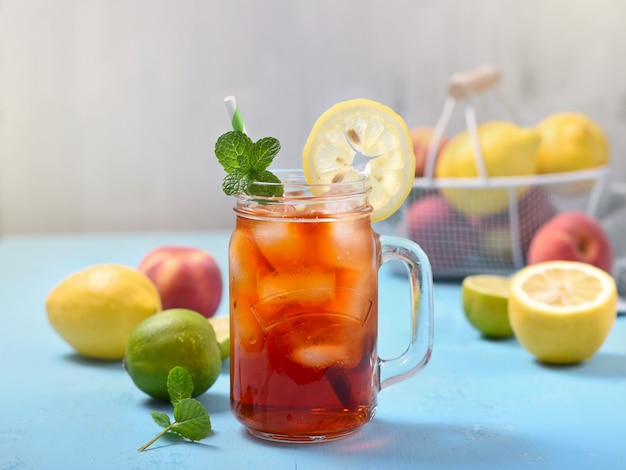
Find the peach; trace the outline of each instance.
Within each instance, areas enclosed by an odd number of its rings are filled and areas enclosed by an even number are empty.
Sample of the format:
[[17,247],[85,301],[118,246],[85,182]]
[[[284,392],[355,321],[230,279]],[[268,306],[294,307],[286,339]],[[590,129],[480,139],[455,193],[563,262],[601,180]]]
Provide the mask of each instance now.
[[[423,177],[424,174],[429,147],[434,133],[434,129],[429,127],[414,127],[410,133],[413,145],[413,151],[416,159],[415,174],[416,177]],[[448,137],[442,136],[435,156],[435,160],[448,141]]]
[[597,267],[611,274],[613,262],[613,252],[611,243],[606,233],[600,224],[592,217],[582,212],[576,211],[568,211],[560,214],[552,218],[539,229],[533,238],[529,248],[527,260],[528,264],[534,264],[546,261],[558,260],[583,262]]
[[223,286],[221,272],[218,265],[212,255],[198,248],[183,246],[162,246],[151,251],[140,261],[139,270],[152,280],[159,292],[164,310],[175,308],[183,308],[195,311],[208,318],[214,315],[221,301]]
[[431,194],[412,203],[407,210],[406,215],[407,237],[419,244],[428,257],[435,272],[460,266],[471,251],[475,244],[475,230],[464,216],[458,212],[441,196],[437,194]]

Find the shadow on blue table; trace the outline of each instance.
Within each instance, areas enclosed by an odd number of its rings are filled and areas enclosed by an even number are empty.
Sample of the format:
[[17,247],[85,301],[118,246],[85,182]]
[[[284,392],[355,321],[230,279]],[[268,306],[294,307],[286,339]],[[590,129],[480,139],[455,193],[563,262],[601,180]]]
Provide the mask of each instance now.
[[108,370],[123,369],[122,361],[118,360],[112,361],[92,359],[84,356],[76,352],[69,352],[64,355],[66,361],[74,364],[82,366],[86,366],[90,368],[99,368]]
[[[65,360],[73,364],[90,368],[99,368],[103,370],[112,371],[119,370],[122,374],[126,375],[122,360],[107,361],[91,359],[74,352],[70,352],[65,355]],[[197,398],[210,413],[230,412],[230,404],[228,395],[209,390]],[[171,405],[169,402],[152,398],[146,395],[140,402],[143,407],[151,411],[154,410],[167,413],[171,411]],[[220,374],[228,377],[230,366],[229,360],[224,360]],[[127,376],[129,383],[132,380]]]
[[[214,413],[219,413],[230,412],[230,401],[228,396],[220,393],[213,393],[210,390],[195,398],[204,405],[210,415]],[[139,404],[148,411],[158,411],[171,414],[172,410],[172,405],[168,402],[147,396],[140,400]]]
[[599,351],[590,361],[572,365],[550,365],[535,361],[538,366],[549,370],[553,373],[557,373],[570,374],[582,377],[611,379],[612,378],[621,378],[626,377],[626,355],[621,354],[607,353]]
[[[391,468],[397,464],[418,463],[429,468],[438,467],[447,468],[456,464],[467,467],[485,464],[487,458],[491,455],[491,463],[518,461],[542,460],[542,456],[530,455],[522,449],[536,448],[542,438],[529,436],[521,438],[513,433],[510,429],[469,424],[461,425],[446,423],[419,423],[408,425],[375,419],[360,431],[344,439],[331,442],[297,446],[301,461],[315,461],[326,460],[329,456],[335,463],[343,461],[351,466],[362,464],[362,468]],[[241,430],[248,442],[280,449],[292,449],[294,444],[288,444],[260,441]]]

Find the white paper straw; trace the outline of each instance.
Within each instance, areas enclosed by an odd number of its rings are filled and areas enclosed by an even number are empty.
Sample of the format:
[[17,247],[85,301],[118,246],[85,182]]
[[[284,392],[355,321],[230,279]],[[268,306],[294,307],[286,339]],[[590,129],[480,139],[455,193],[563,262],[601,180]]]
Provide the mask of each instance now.
[[232,124],[233,130],[240,131],[246,133],[245,125],[243,120],[235,98],[234,96],[227,96],[224,100],[225,106]]

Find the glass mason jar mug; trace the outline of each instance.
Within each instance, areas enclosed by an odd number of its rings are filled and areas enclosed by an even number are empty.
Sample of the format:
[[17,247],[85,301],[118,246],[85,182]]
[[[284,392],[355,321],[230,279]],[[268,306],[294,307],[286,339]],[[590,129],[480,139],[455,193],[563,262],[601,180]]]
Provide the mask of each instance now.
[[[368,201],[369,185],[367,179],[323,185],[308,185],[300,170],[281,170],[274,172],[282,179],[283,197],[236,196],[236,225],[229,245],[229,273],[231,348],[231,408],[237,419],[255,436],[278,441],[307,442],[335,439],[349,434],[368,422],[376,412],[378,391],[386,386],[412,376],[427,365],[432,350],[433,326],[432,275],[427,257],[417,245],[405,239],[378,235],[372,229]],[[410,342],[405,352],[398,357],[388,360],[379,358],[377,353],[378,313],[378,270],[384,262],[394,259],[407,265],[411,289]],[[265,193],[260,186],[256,194]],[[272,183],[254,183],[263,186]]]

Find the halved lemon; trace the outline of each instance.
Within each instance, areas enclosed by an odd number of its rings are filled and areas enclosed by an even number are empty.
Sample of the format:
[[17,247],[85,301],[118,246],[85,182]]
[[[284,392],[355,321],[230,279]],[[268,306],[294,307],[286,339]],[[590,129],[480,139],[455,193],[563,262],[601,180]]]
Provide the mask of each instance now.
[[303,150],[303,170],[309,184],[326,184],[338,181],[355,181],[362,173],[368,177],[371,188],[369,201],[373,209],[371,217],[374,222],[387,218],[400,207],[410,192],[414,181],[415,159],[409,130],[403,119],[389,107],[378,102],[367,99],[356,99],[338,103],[330,108],[320,116],[313,127]]
[[541,362],[559,364],[572,364],[590,359],[605,341],[615,321],[617,306],[617,291],[615,282],[608,273],[589,264],[569,261],[551,261],[527,266],[514,275],[511,284],[509,299],[509,320],[514,333],[519,342]]
[[513,335],[508,316],[508,299],[510,287],[510,278],[497,275],[471,275],[464,278],[462,285],[462,304],[465,315],[470,324],[488,338],[506,338]]

